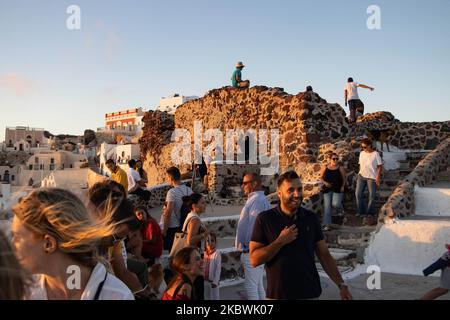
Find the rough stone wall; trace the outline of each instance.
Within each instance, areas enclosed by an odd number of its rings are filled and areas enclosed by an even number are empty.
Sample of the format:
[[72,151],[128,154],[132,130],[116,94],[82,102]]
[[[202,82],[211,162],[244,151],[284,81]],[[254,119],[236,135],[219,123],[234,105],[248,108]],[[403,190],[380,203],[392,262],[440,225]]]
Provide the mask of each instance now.
[[[142,154],[146,159],[144,167],[149,173],[150,184],[163,182],[163,169],[173,164],[170,156],[174,143],[170,143],[171,134],[174,128],[186,129],[190,131],[193,141],[194,133],[194,120],[202,122],[203,130],[212,129],[218,129],[222,132],[225,140],[227,129],[256,130],[258,133],[260,129],[279,130],[280,138],[280,167],[281,171],[301,161],[315,161],[318,154],[318,146],[323,143],[334,141],[347,135],[348,127],[344,110],[337,104],[329,104],[316,93],[300,93],[296,95],[287,94],[283,90],[264,87],[256,87],[246,90],[242,90],[227,87],[211,90],[201,99],[189,101],[178,108],[175,114],[174,124],[170,115],[156,111],[147,113],[143,120],[145,124],[143,135],[140,141]],[[185,170],[189,170],[189,166],[184,166]]]
[[259,165],[245,164],[235,164],[229,165],[221,163],[216,163],[212,162],[208,167],[208,173],[209,177],[208,184],[208,188],[212,197],[217,198],[228,198],[229,194],[228,187],[233,186],[241,186],[242,180],[245,173],[251,172],[255,172],[260,173]]
[[384,221],[385,217],[389,218],[404,217],[414,214],[414,185],[424,186],[433,182],[436,178],[439,172],[445,170],[450,164],[450,138],[447,138],[435,149],[430,152],[416,167],[397,187],[383,206],[380,211],[379,215],[380,221]]
[[270,88],[259,86],[247,90],[243,90],[226,87],[209,91],[203,98],[187,102],[178,108],[175,114],[175,127],[189,129],[193,137],[193,120],[202,121],[203,129],[216,128],[223,132],[227,129],[240,129],[244,130],[253,129],[278,129],[280,134],[280,142],[281,168],[287,167],[292,163],[299,161],[309,161],[317,156],[317,145],[325,142],[332,141],[345,136],[348,132],[348,125],[345,118],[345,111],[337,104],[329,104],[316,93],[300,93],[296,95],[291,95],[278,88]]
[[395,133],[391,139],[389,144],[397,147],[401,149],[420,149],[431,150],[437,147],[438,144],[450,136],[450,121],[436,122],[425,122],[421,123],[415,122],[401,122],[394,117],[390,112],[381,111],[376,113],[367,114],[362,117],[358,118],[357,123],[350,126],[350,136],[355,137],[367,135],[367,130],[381,130],[394,129]]
[[[227,87],[211,90],[202,98],[188,102],[179,107],[173,116],[160,112],[149,111],[144,118],[145,125],[143,135],[140,140],[142,154],[145,159],[144,167],[149,177],[149,185],[165,182],[165,168],[173,165],[171,154],[176,143],[169,141],[174,128],[189,130],[191,137],[191,145],[194,145],[194,121],[201,121],[203,132],[208,129],[220,129],[226,146],[226,129],[258,130],[263,129],[278,129],[280,134],[280,173],[292,168],[300,175],[304,185],[304,206],[318,213],[322,211],[322,197],[320,193],[319,174],[326,161],[326,154],[330,151],[334,151],[341,157],[341,163],[347,170],[348,198],[353,195],[357,172],[360,140],[367,135],[367,130],[384,130],[393,128],[396,132],[389,143],[403,149],[433,149],[437,143],[450,135],[450,121],[427,123],[402,123],[390,113],[382,111],[364,115],[354,124],[349,126],[343,109],[337,104],[329,104],[316,93],[302,93],[291,95],[278,88],[269,88],[260,86],[244,90]],[[221,205],[245,203],[245,198],[222,198],[224,187],[239,185],[243,173],[255,169],[252,165],[230,164],[222,167],[209,165],[209,189],[215,203]],[[274,192],[276,188],[276,175],[263,177],[263,185],[268,187],[269,192]],[[191,169],[191,165],[177,165],[184,174]],[[210,143],[206,141],[203,146]]]
[[420,149],[431,150],[437,147],[441,141],[445,140],[448,137],[450,137],[450,121],[443,122],[427,122],[423,123],[411,122],[406,122],[398,124],[398,131],[391,140],[391,144],[401,149]]

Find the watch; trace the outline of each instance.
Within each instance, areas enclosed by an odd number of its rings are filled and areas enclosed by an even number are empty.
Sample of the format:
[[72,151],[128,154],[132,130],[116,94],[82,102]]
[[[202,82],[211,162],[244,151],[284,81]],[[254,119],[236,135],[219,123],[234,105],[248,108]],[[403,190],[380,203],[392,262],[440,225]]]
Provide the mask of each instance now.
[[340,290],[341,289],[344,287],[348,288],[348,286],[346,282],[345,281],[341,282],[338,286]]

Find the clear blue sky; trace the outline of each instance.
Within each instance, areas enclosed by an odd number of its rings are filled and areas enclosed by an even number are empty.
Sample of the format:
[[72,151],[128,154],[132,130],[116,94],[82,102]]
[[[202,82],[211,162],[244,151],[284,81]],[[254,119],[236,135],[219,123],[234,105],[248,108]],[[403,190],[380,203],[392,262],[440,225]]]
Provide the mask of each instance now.
[[[4,126],[26,125],[45,128],[55,134],[63,133],[82,134],[84,129],[103,126],[104,113],[136,106],[155,109],[161,97],[176,93],[201,96],[209,89],[228,85],[236,60],[242,60],[246,65],[243,76],[252,80],[252,84],[284,87],[287,92],[295,94],[310,84],[327,101],[343,105],[343,87],[348,76],[353,76],[355,80],[376,87],[374,92],[359,90],[367,111],[387,110],[403,121],[450,120],[450,0],[417,1],[413,0],[279,1],[215,1],[211,0],[119,1],[46,0],[36,1],[0,0],[0,141],[4,138]],[[71,31],[66,28],[67,8],[72,3],[81,7],[81,31]],[[375,4],[381,8],[381,30],[370,31],[366,26],[367,6]]]

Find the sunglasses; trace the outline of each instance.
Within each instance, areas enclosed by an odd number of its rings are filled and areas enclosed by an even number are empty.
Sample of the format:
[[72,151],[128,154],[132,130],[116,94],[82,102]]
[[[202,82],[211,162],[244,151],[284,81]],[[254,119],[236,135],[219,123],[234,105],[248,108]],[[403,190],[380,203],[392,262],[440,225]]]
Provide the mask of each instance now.
[[369,147],[365,145],[361,145],[362,150],[363,149],[367,149]]
[[331,158],[331,160],[336,161],[340,160],[337,158]]

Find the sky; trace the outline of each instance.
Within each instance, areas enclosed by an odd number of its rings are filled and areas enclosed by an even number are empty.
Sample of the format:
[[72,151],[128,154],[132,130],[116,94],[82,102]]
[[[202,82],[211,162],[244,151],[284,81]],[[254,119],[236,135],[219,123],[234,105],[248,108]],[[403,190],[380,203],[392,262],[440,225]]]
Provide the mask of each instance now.
[[[229,85],[236,61],[244,61],[243,79],[250,79],[252,84],[283,87],[287,93],[296,94],[309,85],[326,101],[344,106],[343,88],[349,75],[359,82],[375,87],[375,91],[359,90],[367,112],[389,111],[402,121],[437,121],[450,120],[450,91],[449,87],[450,63],[450,0],[419,1],[415,0],[278,1],[250,0],[241,1],[185,0],[144,1],[92,0],[42,0],[38,1],[0,0],[0,141],[4,140],[5,126],[27,126],[43,128],[55,134],[83,134],[84,130],[104,126],[104,113],[135,107],[156,109],[160,98],[175,93],[201,96],[209,90]],[[66,23],[70,16],[66,11],[70,5],[80,6],[81,24],[79,30],[68,30]],[[380,30],[370,30],[366,25],[372,14],[366,12],[370,4],[380,7]]]

